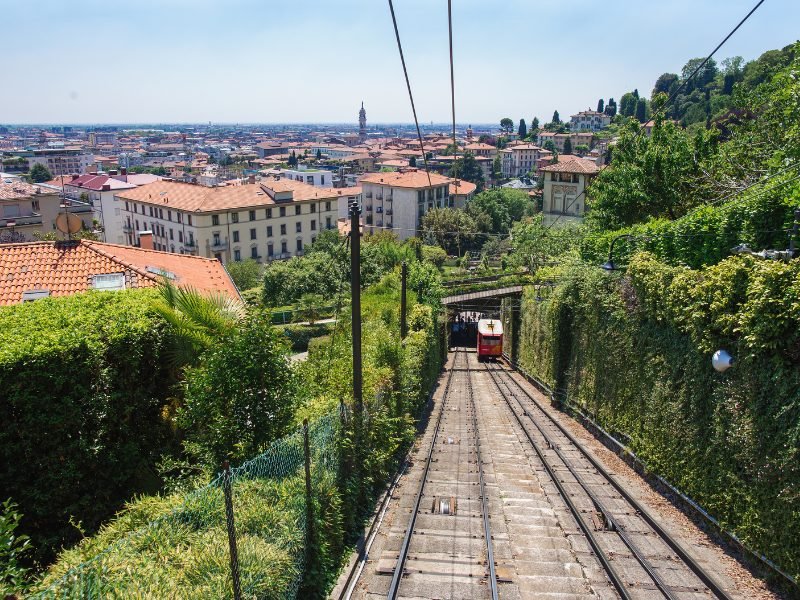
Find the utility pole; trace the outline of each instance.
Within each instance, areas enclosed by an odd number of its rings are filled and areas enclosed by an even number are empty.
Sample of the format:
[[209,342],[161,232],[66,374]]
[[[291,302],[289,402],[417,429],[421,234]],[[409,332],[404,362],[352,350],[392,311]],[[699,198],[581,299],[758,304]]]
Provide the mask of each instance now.
[[401,267],[401,300],[400,331],[401,340],[405,338],[407,334],[407,265],[404,260]]
[[351,309],[352,313],[351,322],[353,351],[353,394],[357,425],[363,408],[362,387],[361,318],[360,287],[360,209],[356,200],[350,204],[351,269]]

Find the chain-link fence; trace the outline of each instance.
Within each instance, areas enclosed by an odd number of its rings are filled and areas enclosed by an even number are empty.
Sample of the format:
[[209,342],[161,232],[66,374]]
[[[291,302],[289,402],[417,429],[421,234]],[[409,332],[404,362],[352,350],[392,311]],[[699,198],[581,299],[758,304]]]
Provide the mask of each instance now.
[[340,415],[337,410],[275,442],[262,454],[236,467],[224,470],[209,484],[185,496],[143,498],[135,502],[110,525],[113,531],[104,531],[67,553],[59,562],[62,571],[51,572],[30,598],[129,598],[133,597],[194,598],[295,598],[303,578],[313,526],[314,496],[325,493],[325,486],[336,480],[338,468],[337,436],[340,432]]

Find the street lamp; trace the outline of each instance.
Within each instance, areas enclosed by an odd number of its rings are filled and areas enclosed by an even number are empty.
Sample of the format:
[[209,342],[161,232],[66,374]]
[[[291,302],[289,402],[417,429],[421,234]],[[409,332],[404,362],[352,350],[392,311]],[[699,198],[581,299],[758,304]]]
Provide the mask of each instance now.
[[725,349],[719,349],[712,355],[712,365],[715,370],[722,373],[734,365],[735,360]]
[[613,254],[614,244],[620,239],[635,239],[636,236],[629,234],[623,234],[614,238],[611,243],[609,251],[609,257],[607,262],[602,265],[602,268],[608,271],[613,271],[617,269],[617,265],[613,262]]

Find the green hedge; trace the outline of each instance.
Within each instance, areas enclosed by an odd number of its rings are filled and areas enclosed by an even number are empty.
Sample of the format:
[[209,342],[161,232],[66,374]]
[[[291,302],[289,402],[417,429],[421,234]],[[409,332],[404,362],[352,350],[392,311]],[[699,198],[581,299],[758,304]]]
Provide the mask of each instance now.
[[607,260],[611,242],[616,237],[626,234],[636,236],[635,240],[620,239],[615,245],[614,259],[617,264],[627,264],[632,254],[638,251],[649,251],[667,264],[684,265],[695,268],[716,263],[731,255],[730,249],[745,242],[755,251],[766,249],[787,249],[787,230],[792,226],[794,209],[800,208],[800,183],[794,180],[798,174],[792,171],[761,185],[757,186],[724,204],[706,206],[680,219],[672,221],[660,219],[619,230],[589,233],[582,241],[580,250],[583,260],[599,265]]
[[[532,289],[525,293],[520,322],[508,323],[514,354],[524,368],[540,377],[597,418],[603,427],[619,434],[648,465],[701,504],[750,547],[766,555],[796,577],[800,571],[800,383],[800,262],[771,262],[748,257],[734,257],[700,270],[666,266],[647,253],[634,256],[626,275],[610,275],[595,267],[573,267],[546,300],[537,300]],[[734,367],[721,375],[711,368],[711,354],[722,347],[737,359]]]
[[48,561],[61,546],[71,544],[81,537],[80,530],[91,532],[136,492],[157,489],[160,483],[152,465],[170,444],[173,436],[162,414],[175,382],[174,373],[166,367],[165,353],[170,343],[164,323],[148,308],[153,294],[142,290],[115,293],[97,292],[56,299],[47,299],[0,309],[0,330],[4,331],[0,351],[0,464],[0,489],[17,502],[24,517],[21,529],[32,537],[39,561]]

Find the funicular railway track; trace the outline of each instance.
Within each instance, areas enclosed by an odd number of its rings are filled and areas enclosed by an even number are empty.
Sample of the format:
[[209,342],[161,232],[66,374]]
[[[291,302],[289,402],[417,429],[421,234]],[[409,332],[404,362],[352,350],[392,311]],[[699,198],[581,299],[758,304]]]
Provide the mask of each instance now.
[[512,375],[510,371],[497,364],[485,364],[484,368],[539,458],[590,545],[594,554],[619,595],[624,599],[657,598],[681,599],[688,598],[717,598],[727,600],[731,598],[603,467]]
[[447,381],[422,475],[393,571],[387,597],[392,600],[399,597],[432,598],[450,597],[498,599],[497,583],[475,403],[472,388],[470,366],[466,350],[457,349]]

